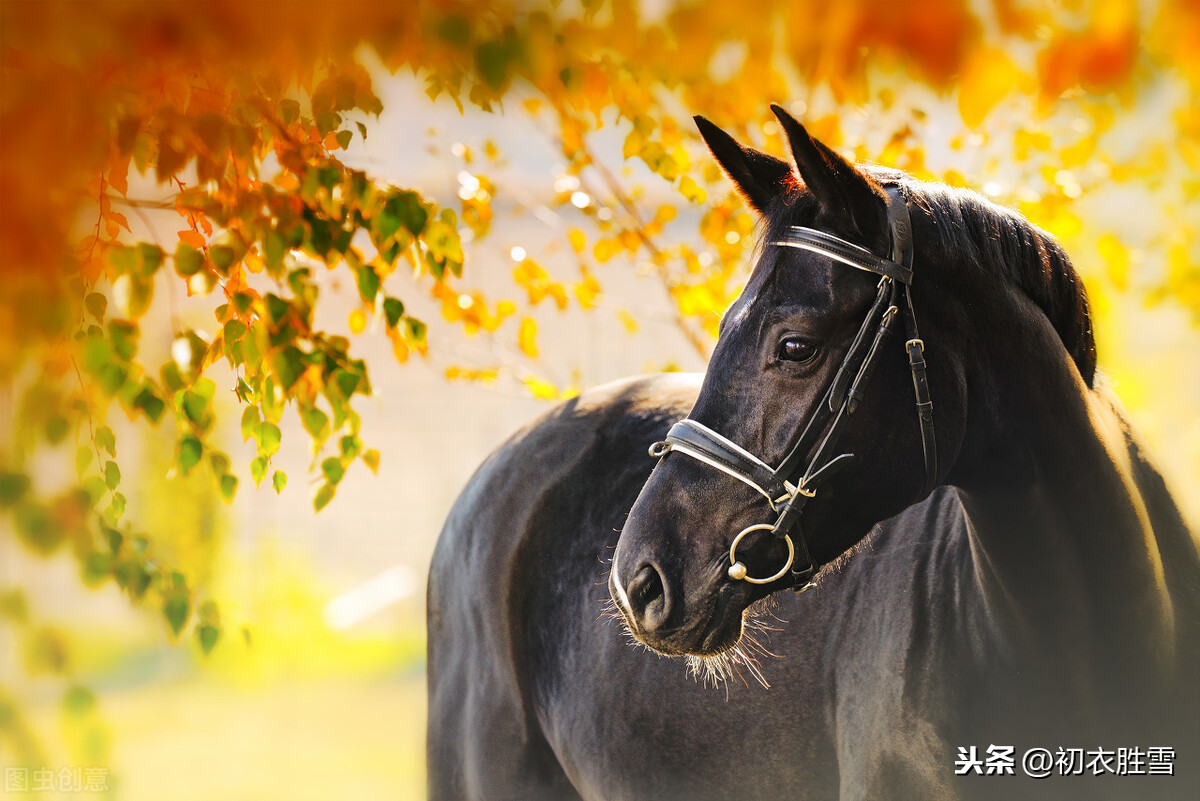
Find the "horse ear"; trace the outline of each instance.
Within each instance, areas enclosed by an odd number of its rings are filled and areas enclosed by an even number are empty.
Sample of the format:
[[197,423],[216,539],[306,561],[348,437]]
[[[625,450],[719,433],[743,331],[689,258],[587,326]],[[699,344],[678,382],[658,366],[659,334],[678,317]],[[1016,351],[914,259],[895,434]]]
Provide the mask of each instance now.
[[780,106],[773,104],[771,107],[785,131],[797,170],[805,185],[818,201],[822,210],[835,219],[844,219],[866,242],[868,236],[879,231],[886,216],[886,193],[870,176],[861,172],[833,150],[809,135],[805,128]]
[[696,115],[694,120],[711,153],[751,207],[761,215],[772,200],[780,194],[785,183],[793,174],[792,167],[787,162],[751,148],[743,147],[728,134],[703,117]]

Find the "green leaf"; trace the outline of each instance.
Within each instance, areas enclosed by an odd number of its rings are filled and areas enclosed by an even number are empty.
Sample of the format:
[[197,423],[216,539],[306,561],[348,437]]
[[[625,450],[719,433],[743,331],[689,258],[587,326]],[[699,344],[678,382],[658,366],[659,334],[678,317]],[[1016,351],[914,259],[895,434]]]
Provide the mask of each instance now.
[[197,638],[202,652],[207,655],[216,645],[220,637],[220,631],[218,627],[205,623],[198,626],[196,630]]
[[199,272],[204,267],[204,256],[200,251],[186,244],[181,243],[176,250],[175,259],[175,269],[180,276],[189,277]]
[[99,373],[97,377],[98,383],[102,390],[109,396],[115,395],[125,384],[128,377],[128,373],[127,369],[119,365],[111,364],[104,367]]
[[77,475],[82,477],[91,463],[93,452],[92,448],[87,446],[81,446],[77,448],[75,463]]
[[402,317],[404,310],[404,304],[396,298],[386,297],[383,303],[383,308],[388,328],[394,328]]
[[112,555],[97,552],[88,555],[82,567],[82,579],[85,585],[92,588],[98,587],[111,574],[112,566]]
[[281,115],[285,126],[289,126],[298,119],[300,112],[300,105],[297,101],[290,99],[286,99],[280,102]]
[[126,246],[118,246],[110,249],[108,255],[108,261],[119,275],[129,274],[135,272],[138,266],[138,252],[135,248]]
[[209,402],[192,390],[184,390],[184,398],[180,404],[184,410],[184,415],[194,423],[201,423],[204,419],[204,413],[209,407]]
[[151,578],[141,563],[131,559],[120,563],[114,572],[118,585],[127,591],[134,600],[141,598],[149,586]]
[[220,611],[218,605],[210,599],[200,603],[197,609],[197,614],[201,622],[213,625],[219,625],[220,619]]
[[90,714],[96,707],[96,698],[92,692],[83,687],[77,685],[71,687],[64,696],[63,702],[66,713],[77,718]]
[[224,332],[224,341],[228,344],[235,342],[242,338],[248,330],[246,325],[238,320],[230,320],[225,323],[223,330]]
[[137,351],[137,342],[139,330],[136,324],[116,320],[108,322],[108,333],[114,351],[119,358],[126,361],[133,359]]
[[146,277],[151,277],[159,268],[161,264],[163,256],[163,252],[158,246],[148,243],[142,242],[137,245],[141,274]]
[[287,252],[287,246],[282,236],[278,231],[271,229],[265,234],[263,242],[263,250],[266,264],[269,270],[273,270],[282,264],[284,257]]
[[406,317],[404,320],[406,331],[406,338],[418,343],[422,343],[425,341],[427,328],[425,323],[413,317]]
[[356,436],[352,435],[348,435],[341,438],[339,446],[343,459],[347,461],[354,459],[361,451],[362,447],[362,441]]
[[348,130],[343,130],[336,133],[336,138],[339,144],[344,149],[348,148],[352,140],[353,133]]
[[305,369],[305,365],[302,352],[293,346],[287,346],[277,351],[271,356],[270,363],[272,371],[279,385],[285,392],[293,386]]
[[226,274],[237,259],[236,253],[231,247],[224,245],[219,245],[210,247],[209,252],[210,257],[214,265],[222,274]]
[[106,486],[111,490],[115,490],[120,483],[121,477],[119,468],[115,461],[106,461],[104,468],[104,477]]
[[342,395],[346,398],[350,398],[359,385],[360,381],[360,376],[343,369],[339,369],[335,374],[335,382]]
[[0,472],[0,508],[5,508],[14,504],[29,490],[29,477],[21,472]]
[[315,406],[306,410],[302,416],[302,421],[305,429],[316,441],[322,442],[329,437],[329,423],[328,416],[320,409]]
[[380,277],[371,265],[363,265],[357,271],[356,276],[359,292],[362,299],[369,305],[373,306],[380,287]]
[[202,398],[206,401],[211,401],[215,394],[217,388],[214,380],[204,377],[197,380],[192,386],[191,391]]
[[106,451],[111,455],[115,456],[115,450],[116,446],[114,433],[110,427],[106,426],[102,426],[96,430],[95,437],[95,441],[96,445]]
[[318,490],[314,498],[313,504],[315,511],[320,511],[328,505],[333,498],[336,491],[335,487],[329,484],[323,484]]
[[428,213],[422,204],[420,197],[416,192],[404,191],[395,195],[388,201],[388,205],[397,217],[413,236],[418,236],[423,232],[428,219]]
[[509,53],[509,48],[504,42],[485,42],[476,47],[476,60],[479,73],[492,90],[497,91],[503,87],[507,77]]
[[273,472],[272,481],[272,485],[277,494],[282,492],[286,485],[287,481],[287,477],[285,473],[279,469]]
[[47,438],[51,444],[58,444],[65,438],[70,429],[70,424],[65,417],[59,415],[55,415],[46,421],[46,434]]
[[460,14],[453,14],[446,17],[439,22],[437,29],[438,35],[449,44],[459,48],[465,47],[470,41],[471,28],[469,19],[465,16]]
[[231,474],[227,473],[220,477],[219,484],[219,491],[226,502],[232,502],[236,494],[238,483],[237,477]]
[[88,495],[93,504],[99,501],[108,491],[106,486],[102,477],[94,475],[83,479],[81,483],[81,487]]
[[340,459],[336,457],[329,457],[322,462],[321,469],[328,483],[334,485],[338,484],[344,476],[345,469]]
[[177,636],[186,624],[190,611],[190,601],[186,590],[176,590],[171,592],[163,602],[163,613],[173,633]]
[[169,392],[177,392],[183,388],[185,384],[183,377],[178,365],[173,361],[169,361],[164,364],[160,371],[160,375],[164,386]]
[[260,456],[255,458],[251,463],[250,470],[252,478],[257,484],[261,484],[265,477],[268,465],[266,459]]
[[221,451],[209,449],[208,458],[211,469],[214,475],[223,475],[229,472],[231,464],[228,456]]
[[187,475],[194,466],[199,463],[203,452],[203,446],[199,439],[191,435],[185,435],[180,441],[180,451],[178,459],[181,470],[184,475]]
[[233,298],[233,302],[240,315],[248,315],[253,306],[254,296],[246,292],[236,292]]
[[241,418],[240,430],[244,441],[248,441],[251,437],[255,436],[262,421],[261,414],[259,408],[254,405],[249,405],[244,411]]
[[115,526],[125,512],[127,500],[125,496],[119,492],[114,492],[112,499],[105,512],[105,516],[109,523]]
[[281,432],[278,426],[271,423],[264,422],[258,426],[257,432],[258,448],[259,454],[265,457],[269,457],[278,452],[281,440]]
[[341,125],[342,119],[340,115],[335,112],[327,111],[317,115],[315,122],[322,137],[331,131],[335,130]]
[[152,422],[157,424],[165,410],[165,402],[155,394],[153,387],[148,381],[143,384],[142,389],[134,399],[132,405],[136,409],[141,409]]
[[365,124],[361,122],[356,122],[356,125],[362,139],[365,141],[367,137],[367,128]]
[[14,516],[16,529],[23,542],[36,552],[45,555],[52,553],[63,541],[65,533],[46,507],[38,503],[26,502],[17,506]]
[[205,416],[208,404],[205,398],[191,390],[185,390],[183,394],[181,403],[182,409],[186,417],[192,422],[196,424],[201,424]]
[[92,292],[85,299],[85,305],[89,313],[97,318],[102,320],[107,308],[107,299],[103,294]]

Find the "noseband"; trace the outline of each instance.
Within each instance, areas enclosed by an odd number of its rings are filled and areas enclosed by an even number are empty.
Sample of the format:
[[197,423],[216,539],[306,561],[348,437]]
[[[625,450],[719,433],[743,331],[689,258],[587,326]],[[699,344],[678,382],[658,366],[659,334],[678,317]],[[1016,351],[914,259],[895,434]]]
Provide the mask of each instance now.
[[[887,209],[891,239],[891,258],[882,258],[858,245],[810,227],[791,226],[788,236],[770,245],[798,248],[818,253],[852,267],[880,275],[876,297],[822,400],[776,469],[722,435],[693,420],[685,419],[672,426],[665,439],[651,446],[650,455],[657,458],[676,450],[742,481],[764,495],[777,516],[775,522],[750,525],[736,536],[730,546],[729,578],[757,584],[773,583],[791,572],[798,592],[809,589],[816,567],[799,524],[801,513],[820,485],[854,456],[846,453],[826,459],[848,417],[855,413],[882,346],[894,327],[897,315],[902,317],[907,336],[906,347],[912,376],[925,466],[924,496],[931,492],[937,477],[937,454],[923,343],[920,339],[910,294],[913,254],[910,214],[898,187],[888,187]],[[788,562],[774,575],[764,578],[751,577],[736,555],[739,544],[749,533],[765,529],[788,544]],[[795,543],[790,535],[797,530]]]

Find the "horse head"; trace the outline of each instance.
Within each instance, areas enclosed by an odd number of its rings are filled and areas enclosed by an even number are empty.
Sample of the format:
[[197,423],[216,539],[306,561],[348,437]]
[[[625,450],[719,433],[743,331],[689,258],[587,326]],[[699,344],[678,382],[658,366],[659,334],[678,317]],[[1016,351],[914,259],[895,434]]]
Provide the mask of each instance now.
[[[860,543],[874,525],[923,498],[941,480],[961,441],[965,399],[962,352],[940,322],[956,310],[948,288],[921,281],[931,273],[923,244],[937,235],[913,196],[913,181],[897,171],[857,167],[814,138],[782,108],[774,107],[790,143],[791,163],[743,146],[703,118],[695,119],[715,158],[760,219],[763,234],[756,262],[744,290],[721,319],[720,334],[693,410],[651,453],[661,458],[627,517],[614,557],[609,590],[633,635],[660,653],[706,656],[720,654],[739,642],[746,607],[779,590],[810,587],[817,571]],[[936,429],[929,398],[938,399]]]

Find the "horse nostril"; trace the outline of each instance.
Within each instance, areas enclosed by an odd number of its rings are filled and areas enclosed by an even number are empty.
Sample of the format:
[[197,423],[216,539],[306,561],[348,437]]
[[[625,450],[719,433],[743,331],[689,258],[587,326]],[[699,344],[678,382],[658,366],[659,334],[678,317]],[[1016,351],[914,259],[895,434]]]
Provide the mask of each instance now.
[[662,576],[654,564],[644,564],[637,572],[629,584],[628,595],[632,611],[643,628],[652,629],[658,626],[666,617],[665,590]]
[[663,585],[661,576],[652,565],[647,564],[642,567],[635,576],[630,592],[631,599],[636,598],[639,606],[644,608],[663,595]]

